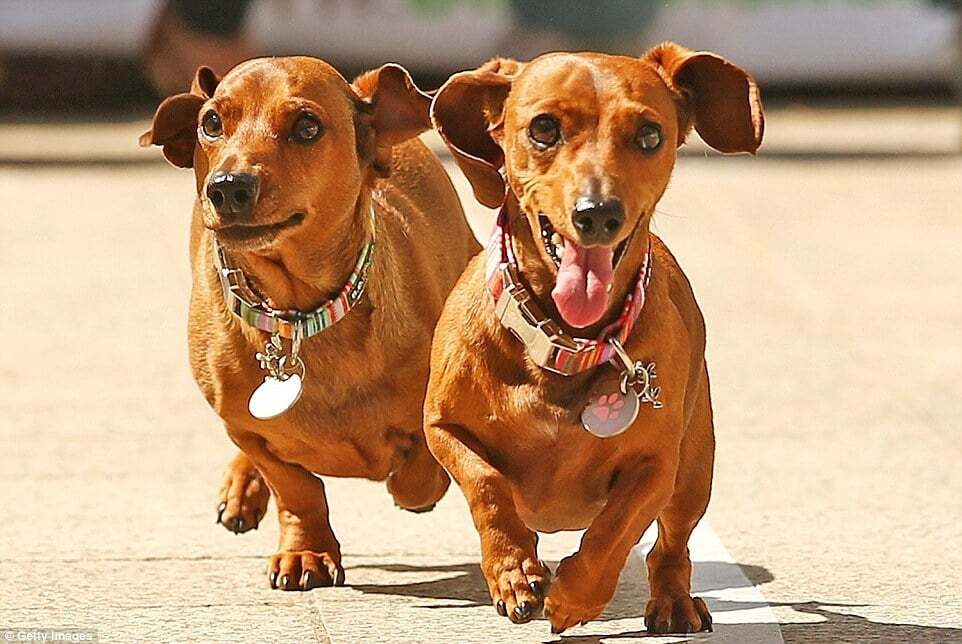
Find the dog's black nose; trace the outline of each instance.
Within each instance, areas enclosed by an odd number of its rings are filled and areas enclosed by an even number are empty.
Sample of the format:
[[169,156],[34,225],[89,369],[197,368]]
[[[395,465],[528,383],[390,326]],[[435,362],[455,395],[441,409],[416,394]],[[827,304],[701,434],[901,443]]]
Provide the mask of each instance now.
[[581,197],[576,202],[571,221],[581,237],[580,241],[587,244],[594,243],[606,244],[612,241],[622,227],[625,218],[624,207],[621,201],[617,199],[599,200],[589,197]]
[[206,192],[207,196],[217,213],[228,218],[243,218],[250,215],[256,202],[258,194],[258,179],[255,175],[248,173],[231,173],[217,170],[211,177],[207,185]]

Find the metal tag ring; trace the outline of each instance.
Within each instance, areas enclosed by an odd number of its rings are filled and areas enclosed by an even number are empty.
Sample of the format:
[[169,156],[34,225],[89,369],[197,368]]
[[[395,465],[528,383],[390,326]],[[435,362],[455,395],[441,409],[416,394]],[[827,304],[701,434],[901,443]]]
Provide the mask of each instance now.
[[283,375],[285,379],[292,375],[297,374],[304,378],[305,366],[300,357],[295,355],[291,356],[286,355],[281,357],[278,363],[278,372]]

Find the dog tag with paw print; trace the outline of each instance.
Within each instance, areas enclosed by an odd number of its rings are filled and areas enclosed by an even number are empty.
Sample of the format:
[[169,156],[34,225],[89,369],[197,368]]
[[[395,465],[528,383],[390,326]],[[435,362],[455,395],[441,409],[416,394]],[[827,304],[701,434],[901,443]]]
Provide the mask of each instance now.
[[638,414],[640,405],[637,395],[631,387],[627,387],[627,393],[622,393],[618,379],[605,379],[601,385],[594,388],[588,403],[581,412],[581,422],[586,431],[599,438],[606,438],[616,436],[627,430],[635,420]]

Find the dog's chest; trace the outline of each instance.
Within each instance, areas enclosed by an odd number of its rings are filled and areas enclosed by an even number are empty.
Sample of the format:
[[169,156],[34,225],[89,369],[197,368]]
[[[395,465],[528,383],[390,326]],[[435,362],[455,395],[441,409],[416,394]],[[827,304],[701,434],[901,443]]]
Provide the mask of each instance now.
[[[215,409],[230,426],[262,437],[269,450],[283,462],[298,464],[317,474],[383,479],[389,472],[397,453],[405,449],[402,438],[419,428],[420,407],[417,403],[419,393],[387,384],[382,373],[370,373],[365,367],[337,364],[306,353],[303,391],[299,400],[289,409],[275,418],[264,420],[253,419],[248,410],[248,401],[255,388],[262,383],[265,375],[253,359],[242,359],[251,351],[235,350],[239,357],[217,369],[215,378],[217,394],[213,397]],[[417,380],[416,374],[405,374],[412,383]]]
[[492,398],[491,419],[498,419],[485,430],[485,444],[492,453],[495,464],[510,482],[520,516],[530,528],[548,532],[586,527],[604,506],[613,476],[613,466],[617,463],[618,441],[599,439],[590,435],[581,425],[577,406],[580,396],[573,403],[565,404],[549,396],[537,385],[504,386],[500,395]]
[[518,459],[505,469],[512,486],[516,506],[522,519],[530,528],[546,532],[586,528],[605,506],[614,476],[615,459],[609,458],[607,446],[593,445],[583,436],[583,429],[568,424],[542,429],[540,433],[541,440],[532,441],[527,458]]
[[585,431],[581,423],[581,414],[598,390],[605,390],[606,385],[616,392],[618,385],[618,375],[609,365],[603,365],[596,370],[583,375],[568,377],[548,373],[532,365],[526,365],[523,371],[524,376],[512,381],[501,380],[497,385],[497,394],[489,399],[493,417],[521,426],[529,426],[537,432],[552,440],[561,440],[565,438],[580,437]]

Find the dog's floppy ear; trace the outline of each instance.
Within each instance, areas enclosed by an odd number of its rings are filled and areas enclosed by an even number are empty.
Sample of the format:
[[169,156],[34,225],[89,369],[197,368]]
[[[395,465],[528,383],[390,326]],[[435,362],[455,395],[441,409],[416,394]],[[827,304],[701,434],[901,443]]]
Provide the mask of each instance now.
[[[431,97],[416,86],[407,70],[398,64],[388,63],[355,79],[354,88],[361,100],[358,107],[373,131],[374,155],[374,168],[385,175],[390,167],[390,155],[391,147],[415,137],[431,128],[430,113]],[[358,141],[363,150],[365,142]]]
[[209,67],[199,67],[193,79],[190,92],[167,97],[157,108],[150,130],[141,135],[139,142],[142,147],[153,145],[162,146],[164,155],[170,163],[178,167],[189,168],[193,166],[193,159],[196,142],[197,116],[202,104],[213,95],[219,80],[214,72]]
[[191,93],[208,99],[212,97],[221,79],[217,75],[210,67],[204,66],[200,66],[196,71],[191,86]]
[[519,73],[522,65],[510,59],[494,59],[475,70],[455,74],[439,89],[433,100],[431,112],[435,126],[463,172],[470,182],[476,198],[487,207],[495,208],[503,202],[505,194],[505,183],[499,171],[504,163],[503,151],[491,134],[503,125],[502,108],[515,76]]
[[680,100],[679,119],[679,146],[683,143],[692,125],[705,142],[717,150],[728,153],[739,152],[755,153],[761,144],[764,131],[764,115],[759,90],[751,75],[722,57],[710,52],[694,52],[669,41],[653,48],[643,57],[658,67],[670,88],[678,94]]

